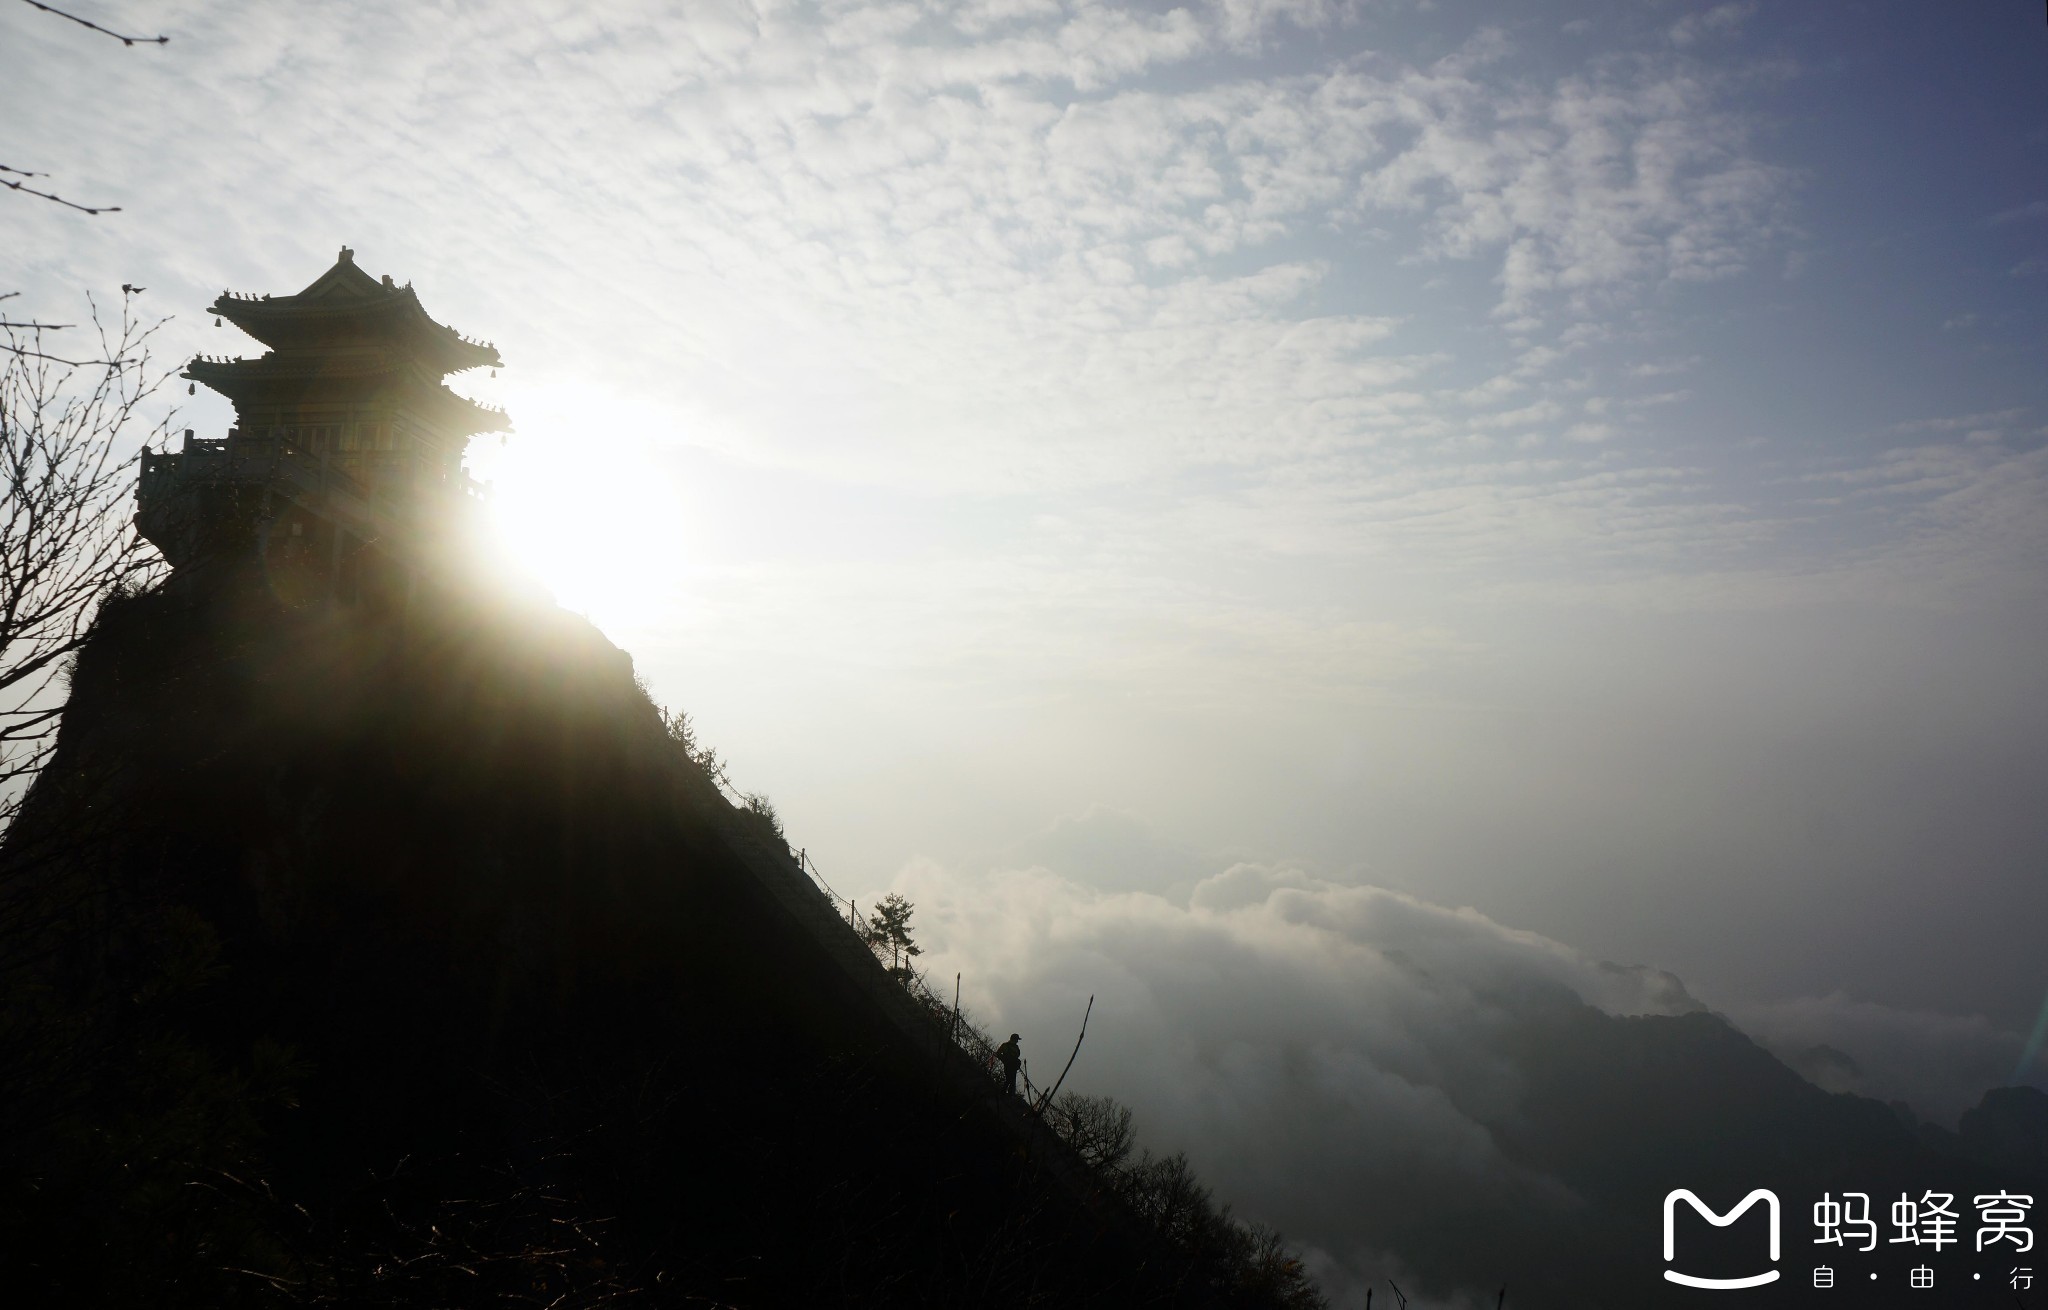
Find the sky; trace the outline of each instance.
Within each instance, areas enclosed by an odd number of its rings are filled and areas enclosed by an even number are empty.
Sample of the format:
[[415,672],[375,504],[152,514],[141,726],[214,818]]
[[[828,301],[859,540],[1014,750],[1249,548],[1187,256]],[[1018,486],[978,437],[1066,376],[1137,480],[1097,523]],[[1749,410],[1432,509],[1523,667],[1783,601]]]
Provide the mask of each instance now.
[[[75,3],[81,16],[170,44],[130,48],[12,1],[0,6],[0,161],[107,215],[1,194],[0,285],[13,312],[66,321],[131,282],[166,325],[161,358],[258,349],[202,312],[219,291],[288,293],[315,279],[344,244],[508,363],[457,388],[510,409],[517,432],[473,450],[514,558],[628,651],[658,700],[684,710],[844,894],[911,893],[935,970],[958,970],[979,1013],[1065,1040],[1078,996],[1101,996],[1077,1079],[1123,1096],[1255,1212],[1289,1208],[1222,1127],[1283,1113],[1205,1052],[1296,1039],[1165,999],[1226,942],[1269,962],[1238,980],[1273,1017],[1345,989],[1323,1044],[1370,1071],[1399,1006],[1385,925],[1455,924],[1473,970],[1502,952],[1615,1014],[1696,997],[1816,1077],[1953,1117],[2014,1070],[2048,991],[2048,673],[2038,655],[2048,634],[2048,28],[2034,2],[1765,4],[1689,0],[1231,0],[1199,4]],[[178,395],[180,426],[219,436],[232,416],[218,397]],[[1609,965],[1672,981],[1656,1002],[1594,985]],[[1234,1087],[1237,1112],[1193,1114],[1182,1096]],[[1327,912],[1311,943],[1274,935],[1308,904]]]

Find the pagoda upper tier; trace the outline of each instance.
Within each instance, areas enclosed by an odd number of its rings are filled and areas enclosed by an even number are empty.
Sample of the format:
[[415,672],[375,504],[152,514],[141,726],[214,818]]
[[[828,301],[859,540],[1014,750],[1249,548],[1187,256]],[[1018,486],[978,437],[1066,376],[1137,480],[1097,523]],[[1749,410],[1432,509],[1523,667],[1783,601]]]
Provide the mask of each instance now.
[[497,367],[503,364],[494,345],[471,339],[429,317],[410,285],[396,286],[390,276],[375,280],[354,263],[353,251],[344,246],[335,265],[299,293],[289,296],[245,296],[224,292],[209,309],[255,338],[279,352],[329,351],[340,345],[369,341],[396,349],[437,377],[483,366]]
[[469,339],[428,316],[411,287],[373,278],[355,265],[352,251],[344,246],[335,265],[298,294],[278,297],[223,294],[209,309],[272,348],[255,359],[199,356],[181,374],[233,400],[244,426],[296,421],[304,412],[350,402],[352,412],[371,402],[407,411],[429,444],[460,443],[473,434],[510,430],[505,412],[458,396],[440,380],[448,374],[503,363],[494,345]]

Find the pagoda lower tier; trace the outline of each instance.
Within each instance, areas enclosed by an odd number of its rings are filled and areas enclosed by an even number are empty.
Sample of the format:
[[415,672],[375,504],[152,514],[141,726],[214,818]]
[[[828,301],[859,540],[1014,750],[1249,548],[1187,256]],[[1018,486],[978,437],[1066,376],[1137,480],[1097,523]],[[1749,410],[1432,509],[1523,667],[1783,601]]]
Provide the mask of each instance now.
[[420,569],[442,558],[475,531],[484,506],[483,488],[463,474],[410,466],[405,456],[385,449],[342,449],[338,435],[316,453],[293,439],[245,436],[237,429],[221,440],[198,439],[187,429],[181,451],[143,451],[137,490],[136,528],[178,572],[197,572],[209,565],[257,565],[281,600],[293,603],[332,600],[373,605],[397,599],[409,590]]
[[201,356],[191,361],[180,376],[220,392],[234,404],[243,430],[272,427],[282,422],[391,422],[401,434],[459,458],[469,436],[510,431],[510,421],[503,410],[458,396],[437,378],[389,351],[372,349],[299,356],[267,355],[258,359],[225,359]]

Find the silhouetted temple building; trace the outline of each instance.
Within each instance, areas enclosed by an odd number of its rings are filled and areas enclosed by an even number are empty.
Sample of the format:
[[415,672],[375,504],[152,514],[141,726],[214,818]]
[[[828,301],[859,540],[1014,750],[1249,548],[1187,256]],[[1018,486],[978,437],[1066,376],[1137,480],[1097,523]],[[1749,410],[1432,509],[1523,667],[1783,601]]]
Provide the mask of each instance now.
[[461,470],[471,436],[510,430],[505,412],[456,396],[442,380],[450,374],[502,363],[494,346],[467,338],[429,317],[411,287],[366,275],[345,246],[334,266],[295,296],[222,295],[209,310],[270,347],[258,359],[196,357],[180,376],[226,395],[236,409],[236,422],[223,439],[196,439],[188,429],[180,452],[144,452],[138,487],[137,527],[179,571],[215,561],[258,563],[281,598],[376,603],[402,594],[434,551],[467,525],[482,492]]

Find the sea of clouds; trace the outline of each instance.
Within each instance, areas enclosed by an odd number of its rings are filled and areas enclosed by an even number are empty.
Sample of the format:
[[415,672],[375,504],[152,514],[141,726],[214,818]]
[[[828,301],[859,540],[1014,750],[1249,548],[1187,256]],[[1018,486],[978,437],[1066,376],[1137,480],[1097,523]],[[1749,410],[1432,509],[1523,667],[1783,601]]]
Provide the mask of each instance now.
[[[1185,1150],[1204,1179],[1242,1215],[1277,1225],[1301,1246],[1339,1304],[1389,1274],[1463,1305],[1496,1273],[1465,1267],[1477,1242],[1510,1264],[1568,1236],[1585,1203],[1561,1176],[1518,1159],[1523,1094],[1536,1071],[1528,1034],[1561,1031],[1550,1020],[1583,1004],[1607,1016],[1680,1016],[1708,1009],[1676,976],[1653,968],[1604,962],[1555,940],[1385,888],[1334,882],[1297,868],[1242,862],[1202,874],[1199,858],[1150,840],[1126,817],[1102,812],[1065,822],[1016,853],[1016,863],[969,872],[919,860],[901,871],[894,885],[915,901],[931,977],[961,973],[966,1007],[996,1027],[1023,1032],[1030,1074],[1043,1086],[1059,1075],[1091,995],[1094,1013],[1067,1087],[1116,1097],[1136,1108],[1141,1142],[1158,1152]],[[1729,1018],[1823,1088],[1904,1100],[1943,1126],[2011,1071],[2021,1040],[1978,1017],[1900,1011],[1836,996],[1788,1000]],[[1465,1234],[1445,1233],[1432,1216],[1455,1215]]]

